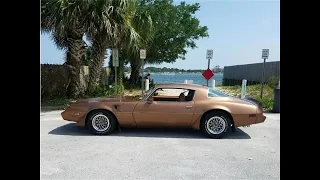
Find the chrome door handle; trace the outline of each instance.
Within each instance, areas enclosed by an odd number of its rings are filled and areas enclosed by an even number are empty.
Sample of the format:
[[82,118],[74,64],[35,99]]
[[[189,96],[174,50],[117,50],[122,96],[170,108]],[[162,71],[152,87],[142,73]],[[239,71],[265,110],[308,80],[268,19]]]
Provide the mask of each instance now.
[[191,109],[193,107],[191,106],[185,106],[186,109]]

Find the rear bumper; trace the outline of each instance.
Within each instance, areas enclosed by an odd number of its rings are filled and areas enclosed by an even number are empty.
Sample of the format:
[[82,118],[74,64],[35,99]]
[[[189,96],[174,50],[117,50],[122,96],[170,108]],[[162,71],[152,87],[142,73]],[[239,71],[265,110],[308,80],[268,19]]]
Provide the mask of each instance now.
[[257,117],[256,124],[261,123],[263,123],[265,120],[266,118],[267,117],[262,114],[257,114]]

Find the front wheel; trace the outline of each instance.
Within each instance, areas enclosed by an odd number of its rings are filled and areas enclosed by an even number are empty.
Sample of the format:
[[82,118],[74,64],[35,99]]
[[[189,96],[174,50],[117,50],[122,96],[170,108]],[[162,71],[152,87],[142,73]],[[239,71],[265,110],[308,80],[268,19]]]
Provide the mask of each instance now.
[[223,137],[231,128],[231,120],[227,113],[219,111],[215,111],[217,112],[213,112],[206,114],[201,122],[201,130],[208,136],[215,139],[219,139]]
[[113,115],[109,112],[101,110],[97,110],[92,112],[88,115],[88,119],[86,125],[87,129],[92,133],[98,135],[106,135],[110,134],[115,130],[116,126],[116,120]]

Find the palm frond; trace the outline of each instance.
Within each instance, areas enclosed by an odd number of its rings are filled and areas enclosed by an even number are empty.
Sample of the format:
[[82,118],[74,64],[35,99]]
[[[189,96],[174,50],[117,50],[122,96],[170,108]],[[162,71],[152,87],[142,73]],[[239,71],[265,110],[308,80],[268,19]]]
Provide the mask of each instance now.
[[54,34],[53,38],[54,42],[57,42],[57,46],[64,44],[58,41],[57,37],[65,37],[71,30],[76,29],[82,28],[84,22],[84,18],[85,12],[87,12],[90,0],[80,0],[82,1],[76,0],[41,0],[41,33],[52,33]]
[[57,34],[51,34],[51,36],[50,37],[52,41],[56,44],[57,48],[61,50],[65,50],[68,46],[67,40],[67,36],[60,36]]

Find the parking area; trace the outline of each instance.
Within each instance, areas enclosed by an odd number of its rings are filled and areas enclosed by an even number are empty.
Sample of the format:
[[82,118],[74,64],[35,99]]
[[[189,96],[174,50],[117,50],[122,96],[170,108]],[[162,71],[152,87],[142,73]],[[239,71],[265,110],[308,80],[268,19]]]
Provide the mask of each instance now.
[[91,135],[83,128],[78,127],[73,123],[63,121],[60,115],[61,111],[53,111],[40,114],[40,138],[41,148],[40,152],[41,160],[41,179],[84,179],[88,180],[95,179],[108,179],[117,180],[130,179],[139,180],[146,179],[150,180],[195,179],[216,179],[223,180],[244,179],[249,180],[253,179],[266,180],[280,179],[280,114],[266,114],[267,118],[264,123],[258,124],[243,128],[238,128],[235,133],[231,133],[226,137],[222,139],[211,139],[204,137],[199,131],[189,130],[149,129],[124,129],[122,132],[113,134],[109,136],[95,136]]

